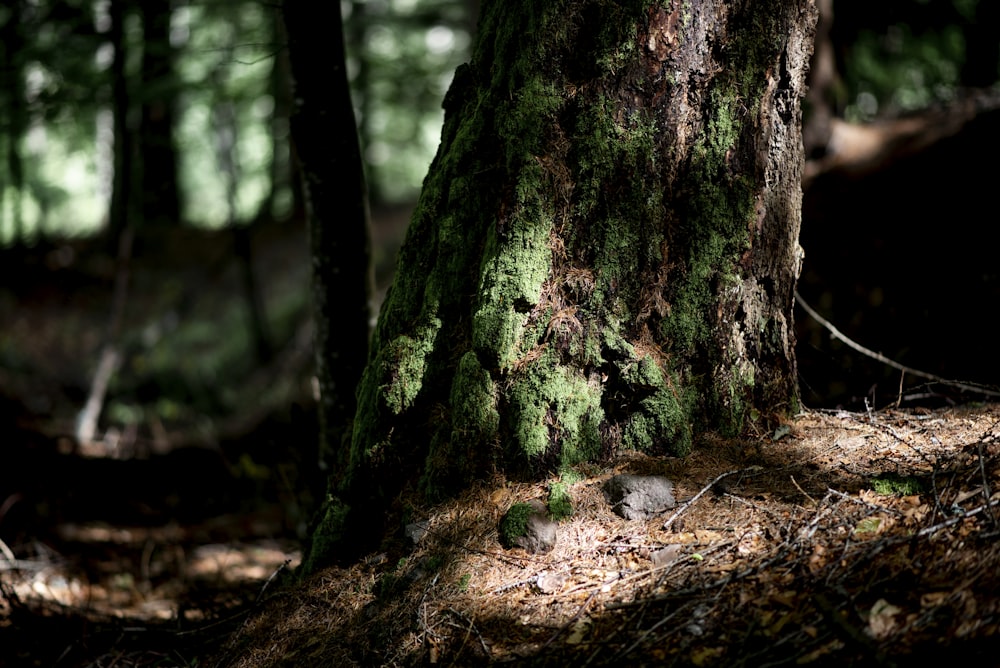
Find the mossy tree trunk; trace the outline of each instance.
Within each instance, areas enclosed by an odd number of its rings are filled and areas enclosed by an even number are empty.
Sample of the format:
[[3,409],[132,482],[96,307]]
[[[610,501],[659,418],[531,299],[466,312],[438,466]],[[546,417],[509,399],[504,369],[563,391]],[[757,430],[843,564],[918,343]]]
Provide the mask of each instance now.
[[791,302],[798,271],[802,155],[800,105],[816,17],[812,0],[724,0],[640,2],[496,0],[484,3],[472,61],[459,69],[444,103],[446,115],[442,138],[401,253],[397,274],[381,313],[360,389],[349,460],[317,532],[306,570],[344,554],[344,544],[363,545],[365,528],[375,537],[391,501],[409,485],[431,497],[451,492],[490,469],[535,476],[628,448],[683,455],[700,429],[733,434],[797,409]]

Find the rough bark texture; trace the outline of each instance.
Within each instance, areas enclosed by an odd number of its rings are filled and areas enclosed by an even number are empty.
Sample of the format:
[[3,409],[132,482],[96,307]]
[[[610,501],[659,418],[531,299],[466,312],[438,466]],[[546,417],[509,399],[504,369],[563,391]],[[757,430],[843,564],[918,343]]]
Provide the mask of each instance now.
[[802,156],[800,106],[816,16],[811,0],[726,0],[635,2],[498,0],[484,3],[473,60],[459,69],[445,102],[446,124],[378,324],[361,386],[348,467],[319,532],[333,538],[376,527],[385,507],[404,485],[416,481],[429,496],[448,492],[487,469],[536,475],[628,447],[683,455],[699,428],[735,434],[752,422],[797,409],[791,301],[798,270]]

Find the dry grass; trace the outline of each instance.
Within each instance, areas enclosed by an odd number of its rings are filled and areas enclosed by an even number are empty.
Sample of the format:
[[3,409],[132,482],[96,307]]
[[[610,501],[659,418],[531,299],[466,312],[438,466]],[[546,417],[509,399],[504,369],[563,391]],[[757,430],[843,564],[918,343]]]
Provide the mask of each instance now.
[[[1000,611],[1000,555],[996,517],[1000,510],[1000,406],[916,413],[808,414],[797,417],[784,437],[741,442],[707,438],[685,459],[652,458],[631,452],[602,469],[586,468],[569,487],[576,513],[560,524],[557,548],[544,556],[500,547],[497,522],[512,503],[547,496],[547,483],[519,484],[496,478],[445,504],[426,508],[410,500],[413,520],[429,520],[429,534],[414,548],[400,537],[387,540],[384,550],[348,568],[332,568],[268,600],[231,639],[215,663],[243,668],[263,666],[481,665],[488,662],[578,666],[663,665],[892,664],[906,657],[968,659],[974,665],[995,665]],[[599,489],[602,481],[619,472],[662,474],[675,480],[678,498],[695,502],[646,522],[624,521],[612,513]],[[887,472],[917,479],[918,493],[879,495],[872,479]]]

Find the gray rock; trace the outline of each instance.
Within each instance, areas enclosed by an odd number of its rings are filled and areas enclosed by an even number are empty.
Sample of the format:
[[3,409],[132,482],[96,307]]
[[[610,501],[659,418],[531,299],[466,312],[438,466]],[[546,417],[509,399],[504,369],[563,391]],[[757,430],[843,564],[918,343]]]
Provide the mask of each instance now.
[[550,551],[554,548],[557,538],[557,523],[548,518],[545,504],[538,500],[533,500],[528,503],[533,510],[527,517],[524,534],[512,538],[511,543],[532,553],[545,553]]
[[406,525],[404,528],[404,535],[412,542],[414,546],[420,543],[427,534],[429,529],[429,520],[424,520],[422,521],[414,522]]
[[606,482],[603,489],[615,513],[628,520],[643,520],[676,506],[676,502],[673,495],[673,482],[662,476],[645,476],[622,474],[613,477]]
[[551,594],[556,593],[561,590],[566,581],[566,575],[548,572],[538,574],[535,583],[538,589],[544,594]]

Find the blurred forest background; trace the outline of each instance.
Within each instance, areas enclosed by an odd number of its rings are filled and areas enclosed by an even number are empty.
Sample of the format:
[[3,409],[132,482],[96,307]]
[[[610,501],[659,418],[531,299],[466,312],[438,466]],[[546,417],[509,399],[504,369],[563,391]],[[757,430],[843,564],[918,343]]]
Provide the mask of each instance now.
[[[295,106],[279,6],[254,0],[8,0],[0,6],[0,544],[8,561],[43,560],[44,545],[94,554],[90,582],[101,581],[96,548],[81,548],[85,534],[66,530],[84,520],[161,526],[228,514],[260,520],[252,526],[242,519],[197,534],[290,541],[276,548],[280,555],[305,534],[315,495],[323,490],[315,443],[308,283],[310,269],[304,207],[288,127]],[[884,0],[878,4],[823,0],[811,94],[806,103],[807,158],[802,246],[806,249],[800,295],[849,337],[897,361],[945,378],[981,386],[984,394],[903,374],[850,350],[801,310],[797,311],[803,403],[811,407],[913,406],[983,399],[1000,377],[988,316],[1000,298],[1000,271],[996,259],[1000,214],[995,199],[1000,154],[1000,4],[990,0]],[[372,210],[373,260],[381,292],[390,281],[396,251],[437,143],[444,112],[440,108],[455,67],[467,58],[479,6],[475,0],[343,0],[348,64]],[[143,596],[174,573],[169,563],[150,571],[147,559]],[[119,582],[119,608],[140,585]],[[133,539],[134,558],[140,561],[148,539]]]

